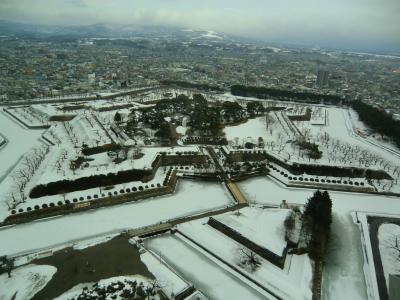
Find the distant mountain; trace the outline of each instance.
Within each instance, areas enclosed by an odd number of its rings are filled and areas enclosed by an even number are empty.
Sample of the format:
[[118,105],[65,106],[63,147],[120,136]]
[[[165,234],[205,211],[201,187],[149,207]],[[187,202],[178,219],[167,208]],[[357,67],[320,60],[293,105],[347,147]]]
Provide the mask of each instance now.
[[57,26],[29,24],[5,21],[0,21],[0,36],[6,36],[23,38],[44,39],[48,39],[52,38],[56,39],[65,38],[71,39],[94,38],[139,38],[176,39],[195,41],[199,43],[206,42],[211,43],[216,42],[220,43],[245,42],[249,42],[252,40],[219,33],[213,31],[209,31],[179,28],[175,27],[141,26],[127,25],[114,25],[102,23],[82,26]]

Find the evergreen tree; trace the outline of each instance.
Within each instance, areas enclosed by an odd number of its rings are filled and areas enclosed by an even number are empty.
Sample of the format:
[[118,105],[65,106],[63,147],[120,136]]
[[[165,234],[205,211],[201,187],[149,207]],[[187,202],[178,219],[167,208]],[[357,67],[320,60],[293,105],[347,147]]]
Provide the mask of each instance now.
[[303,220],[308,232],[310,237],[308,245],[310,257],[314,259],[323,259],[326,249],[326,245],[329,239],[330,229],[332,221],[332,202],[329,195],[327,191],[322,192],[317,190],[312,197],[311,196],[306,204],[303,215]]
[[320,224],[325,230],[330,231],[330,226],[332,222],[332,201],[327,191],[323,191],[322,196],[320,210]]
[[322,198],[322,194],[321,191],[317,190],[313,195],[313,196],[309,198],[307,203],[305,204],[304,211],[304,216],[306,216],[311,218],[314,220],[318,213],[317,210],[318,210],[318,206],[319,200],[320,202]]
[[120,113],[118,112],[116,112],[114,116],[114,121],[117,122],[121,122],[122,118]]

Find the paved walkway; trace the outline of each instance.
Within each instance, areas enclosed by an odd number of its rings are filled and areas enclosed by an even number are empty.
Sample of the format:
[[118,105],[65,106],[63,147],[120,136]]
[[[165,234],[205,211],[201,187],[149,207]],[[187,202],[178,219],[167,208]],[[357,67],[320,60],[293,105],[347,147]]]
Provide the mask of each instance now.
[[226,185],[228,189],[231,193],[235,200],[240,206],[240,204],[244,205],[248,205],[248,201],[247,200],[240,190],[236,184],[236,183],[230,181],[226,183]]

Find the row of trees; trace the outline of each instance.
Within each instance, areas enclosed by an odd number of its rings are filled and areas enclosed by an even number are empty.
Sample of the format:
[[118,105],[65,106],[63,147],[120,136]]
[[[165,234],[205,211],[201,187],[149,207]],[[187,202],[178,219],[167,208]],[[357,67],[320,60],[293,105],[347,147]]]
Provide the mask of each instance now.
[[217,86],[213,86],[206,84],[200,84],[192,83],[184,81],[169,80],[165,80],[160,83],[170,86],[172,85],[182,88],[186,88],[199,90],[212,91],[218,91],[222,92],[224,90],[223,89]]
[[38,168],[48,153],[50,147],[44,146],[42,147],[35,148],[31,151],[23,158],[21,166],[12,176],[14,183],[14,187],[9,195],[8,199],[6,201],[9,210],[14,209],[17,205],[26,201],[27,197],[25,192],[25,188],[27,184],[31,179]]
[[285,101],[303,102],[316,103],[322,103],[335,105],[340,104],[343,100],[342,98],[336,95],[332,95],[318,94],[306,92],[301,92],[286,90],[282,90],[273,88],[259,87],[247,86],[239,85],[235,85],[231,87],[231,92],[233,95],[247,97],[255,97],[261,99],[275,99]]
[[358,113],[360,120],[371,128],[379,133],[387,136],[391,138],[399,148],[400,146],[400,121],[395,120],[388,114],[382,109],[377,108],[361,101],[356,101],[352,103],[352,108]]

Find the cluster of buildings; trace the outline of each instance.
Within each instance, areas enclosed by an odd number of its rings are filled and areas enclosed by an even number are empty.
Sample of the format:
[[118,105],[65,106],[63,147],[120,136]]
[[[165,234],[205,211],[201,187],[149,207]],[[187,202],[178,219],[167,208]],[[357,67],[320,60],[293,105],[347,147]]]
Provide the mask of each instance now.
[[400,58],[314,49],[293,49],[270,47],[263,45],[247,44],[210,38],[209,40],[179,39],[138,38],[134,39],[92,39],[64,41],[39,41],[0,37],[0,100],[22,99],[118,89],[134,85],[151,84],[165,80],[176,80],[222,87],[228,90],[231,85],[238,84],[339,95],[351,99],[361,99],[368,102],[381,105],[391,112],[400,114]]

